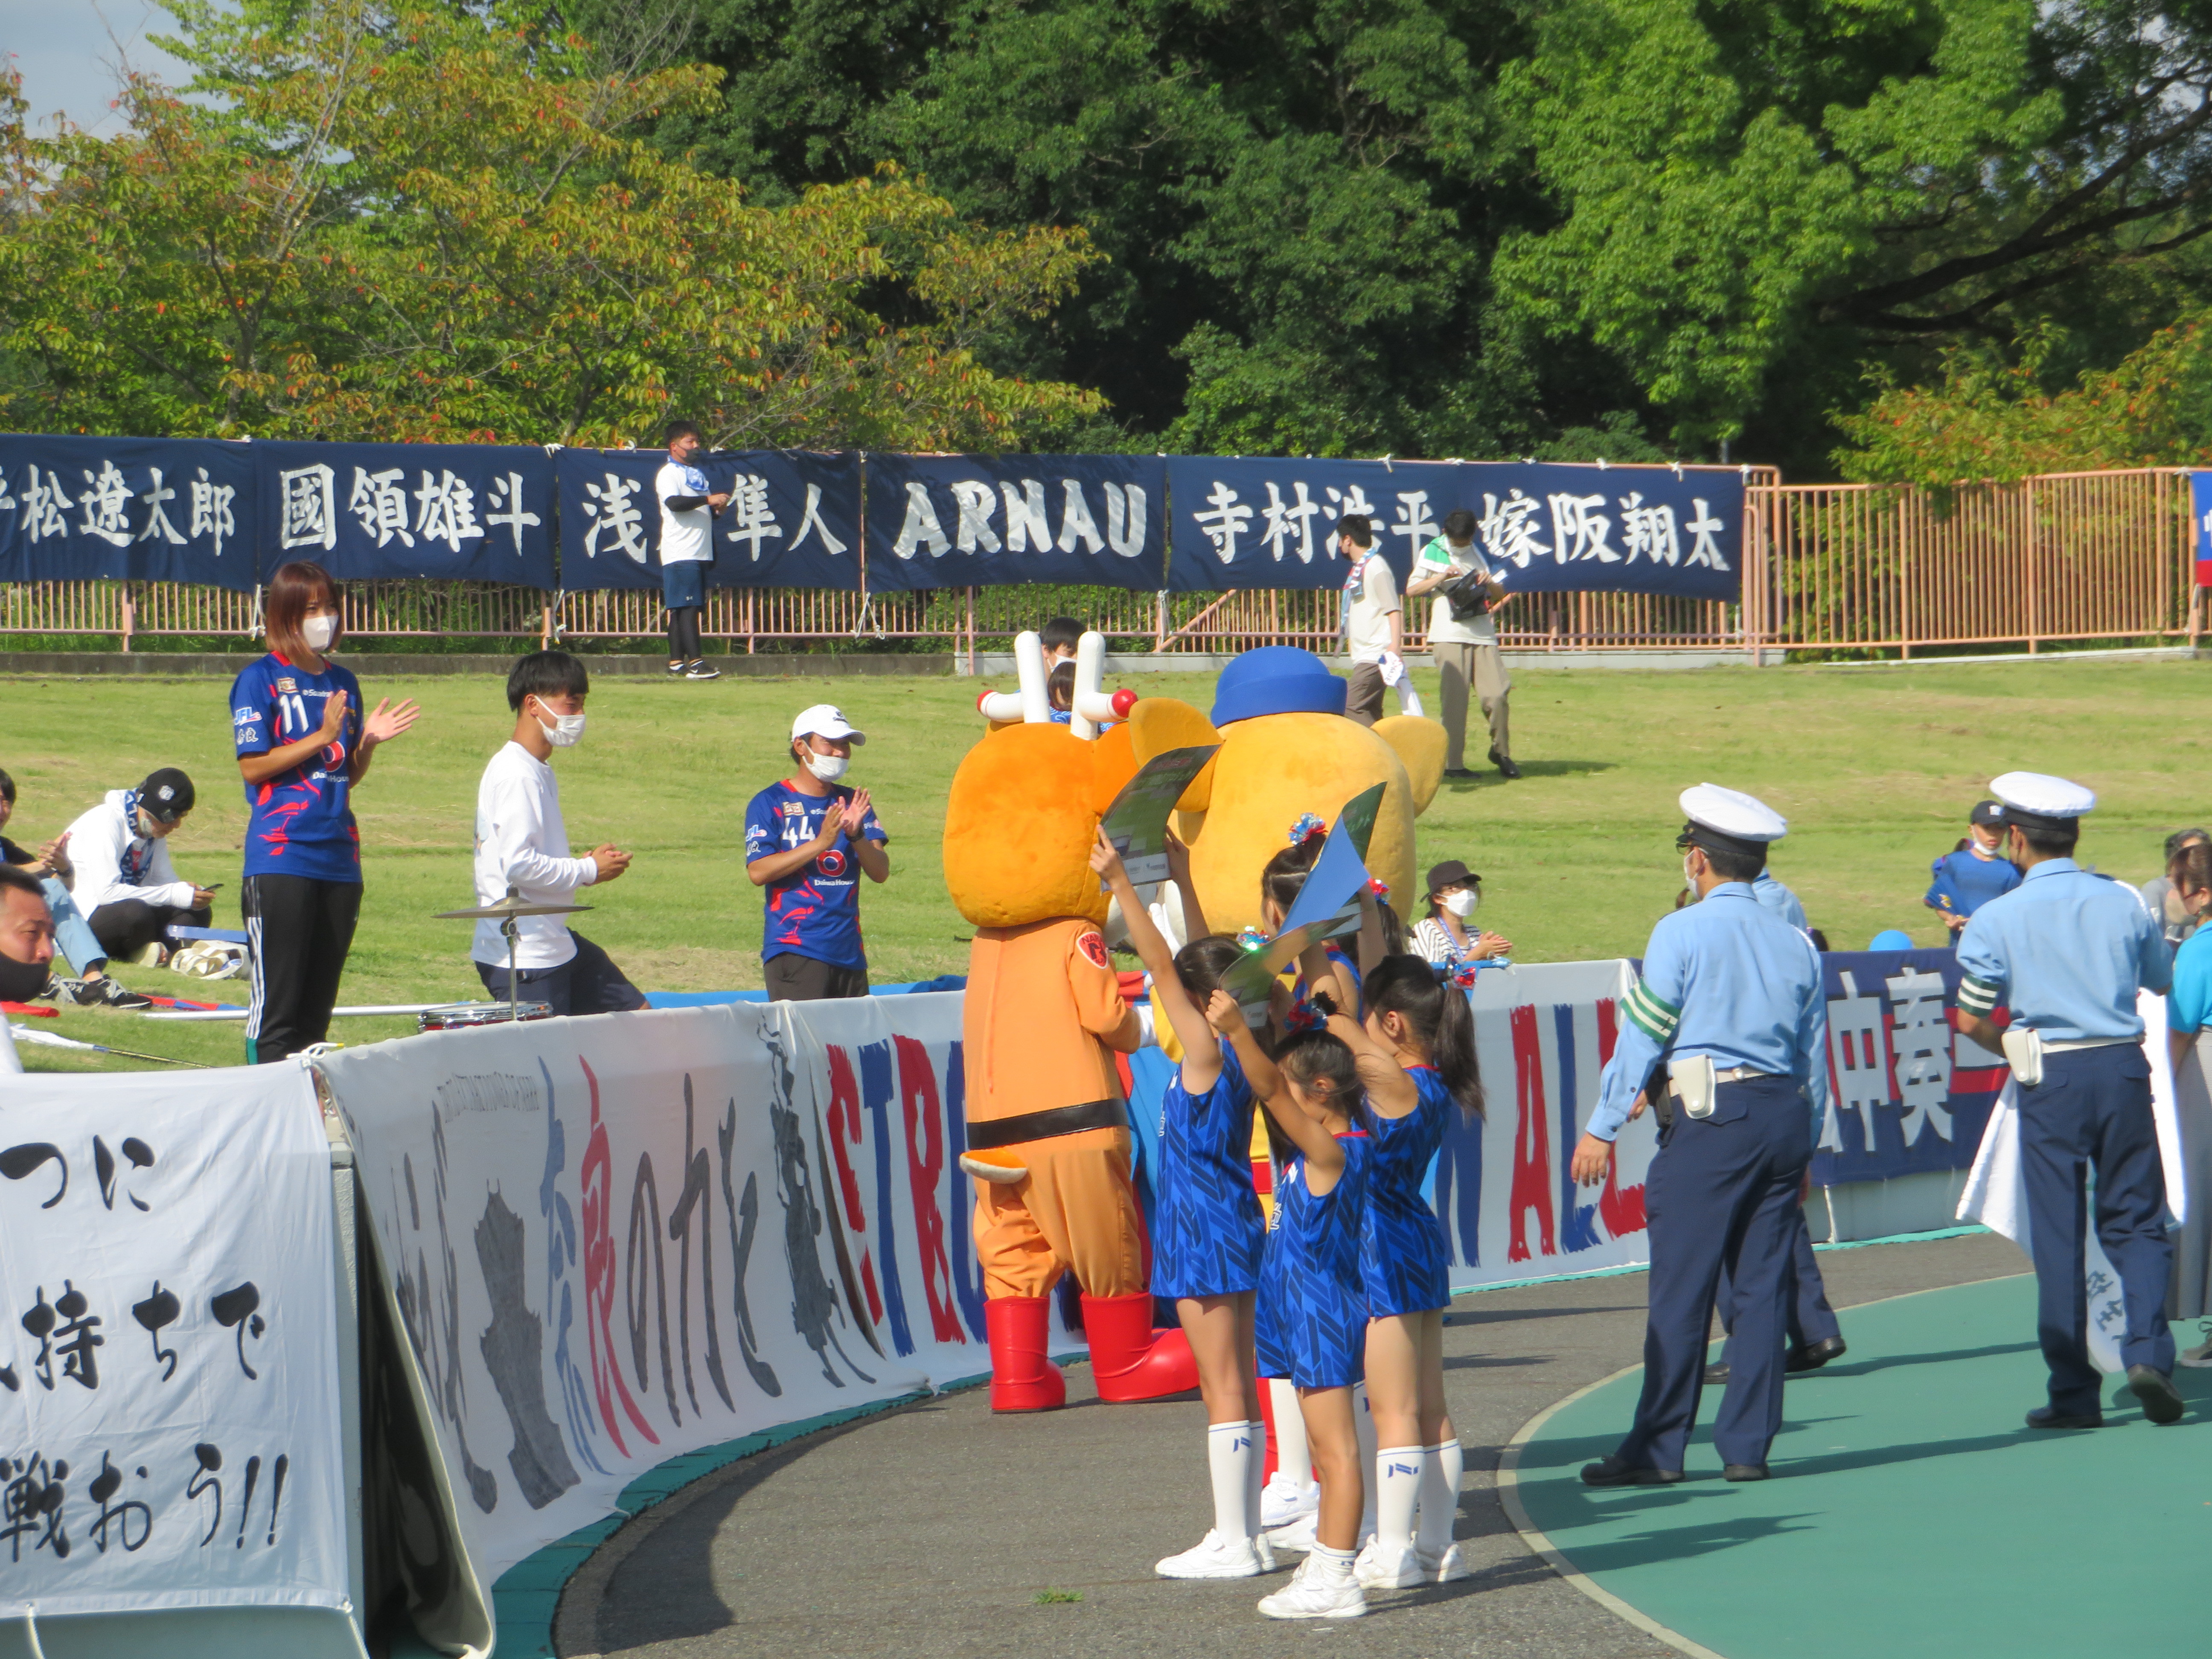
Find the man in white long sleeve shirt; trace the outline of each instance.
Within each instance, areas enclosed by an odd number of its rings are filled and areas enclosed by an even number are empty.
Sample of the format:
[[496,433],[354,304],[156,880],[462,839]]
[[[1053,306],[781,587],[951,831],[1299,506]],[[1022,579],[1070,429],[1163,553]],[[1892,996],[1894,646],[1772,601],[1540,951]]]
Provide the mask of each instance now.
[[[512,738],[490,760],[480,781],[475,827],[475,886],[479,904],[495,903],[513,888],[528,901],[555,903],[571,902],[578,888],[612,881],[628,868],[631,855],[607,843],[582,858],[571,857],[550,757],[554,749],[573,746],[583,735],[588,681],[583,665],[564,651],[541,651],[521,657],[510,674],[507,697],[518,719]],[[519,1000],[546,1003],[556,1017],[645,1008],[647,1000],[600,949],[553,915],[520,918],[514,963]],[[507,940],[495,921],[478,921],[471,954],[487,990],[501,1000],[509,997]]]
[[76,874],[71,895],[109,959],[134,961],[150,948],[165,950],[166,930],[173,925],[206,927],[211,922],[213,891],[178,877],[165,842],[192,810],[196,797],[191,779],[177,768],[162,768],[152,773],[137,788],[113,791],[72,823],[65,834]]

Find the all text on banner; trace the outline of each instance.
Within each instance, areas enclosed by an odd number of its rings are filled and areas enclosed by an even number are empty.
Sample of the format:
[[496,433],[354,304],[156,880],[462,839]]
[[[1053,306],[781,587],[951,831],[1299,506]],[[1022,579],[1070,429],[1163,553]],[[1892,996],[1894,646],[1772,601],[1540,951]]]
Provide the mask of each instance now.
[[495,581],[550,590],[557,586],[553,553],[553,468],[544,451],[537,446],[255,443],[263,530],[261,564],[264,578],[290,559],[313,560],[340,580],[428,578]]
[[[860,580],[860,484],[858,455],[769,450],[701,454],[692,464],[707,479],[710,494],[728,492],[732,499],[712,520],[708,586],[857,588]],[[658,553],[661,512],[656,480],[667,459],[665,452],[562,450],[556,457],[561,516],[563,585],[571,591],[658,587],[662,580]]]
[[224,441],[0,434],[0,580],[28,582],[114,579],[209,585],[249,592],[257,583],[253,446]]
[[1098,585],[1149,590],[1161,586],[1165,540],[1165,466],[1158,457],[1106,455],[911,456],[868,453],[869,587],[875,591],[902,591],[974,585],[1044,582]]
[[[560,1020],[431,1036],[336,1053],[319,1061],[353,1139],[379,1256],[390,1279],[445,1490],[416,1496],[449,1506],[476,1611],[443,1621],[447,1631],[487,1630],[482,1595],[499,1574],[544,1544],[606,1514],[630,1480],[667,1459],[787,1423],[902,1396],[988,1371],[981,1292],[967,1231],[970,1182],[958,1171],[963,1101],[959,994],[924,994],[824,1005],[743,1004]],[[441,1579],[415,1587],[426,1598],[447,1593]],[[1056,1331],[1054,1352],[1081,1346]]]
[[1635,591],[1732,601],[1740,594],[1744,501],[1742,474],[1733,468],[1609,468],[1554,464],[1252,459],[1176,457],[1168,464],[1176,514],[1170,586],[1178,589],[1339,586],[1348,572],[1334,551],[1334,525],[1347,513],[1368,516],[1385,557],[1403,583],[1410,562],[1452,511],[1465,508],[1478,519],[1477,543],[1514,591]]
[[0,1618],[256,1605],[339,1609],[348,1602],[346,1510],[337,1340],[330,1152],[308,1076],[296,1063],[167,1077],[151,1092],[143,1076],[26,1075],[9,1079],[0,1183],[0,1293],[6,1309],[0,1358]]

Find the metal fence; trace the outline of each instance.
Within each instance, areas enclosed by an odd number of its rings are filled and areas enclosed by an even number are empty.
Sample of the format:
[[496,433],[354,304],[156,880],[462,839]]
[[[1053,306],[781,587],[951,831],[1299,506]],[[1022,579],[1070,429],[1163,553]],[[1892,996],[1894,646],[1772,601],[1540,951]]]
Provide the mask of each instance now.
[[[1755,469],[1747,500],[1742,601],[1735,605],[1638,594],[1583,592],[1520,595],[1498,614],[1501,643],[1516,652],[1745,651],[1761,662],[1784,653],[1897,655],[1970,646],[2197,638],[2200,615],[2193,575],[2189,473],[2176,468],[2041,476],[2012,484],[1975,483],[1938,494],[1905,486],[1783,485],[1769,470]],[[700,622],[702,633],[743,653],[877,644],[968,655],[1036,623],[1049,596],[1030,587],[994,587],[884,593],[793,589],[714,589]],[[659,594],[649,590],[562,593],[475,583],[384,581],[347,584],[344,628],[353,639],[651,640],[665,627]],[[1329,650],[1337,638],[1339,596],[1334,590],[1241,590],[1217,594],[1084,590],[1069,605],[1125,648],[1165,653],[1231,652],[1275,643]],[[0,585],[0,636],[113,637],[124,650],[150,638],[243,645],[258,637],[254,595],[169,584],[100,581]],[[1422,647],[1428,606],[1415,604],[1407,616],[1408,647]]]

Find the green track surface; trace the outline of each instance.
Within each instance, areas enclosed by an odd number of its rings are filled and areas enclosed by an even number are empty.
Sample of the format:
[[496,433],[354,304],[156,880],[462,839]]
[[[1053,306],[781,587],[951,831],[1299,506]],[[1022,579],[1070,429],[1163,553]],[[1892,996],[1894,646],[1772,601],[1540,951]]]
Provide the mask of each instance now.
[[2212,1371],[2181,1370],[2175,1377],[2191,1409],[2179,1425],[2154,1428],[2115,1378],[2107,1387],[2106,1427],[2090,1432],[2036,1433],[2021,1426],[2022,1413],[2044,1400],[2044,1369],[2035,1345],[2033,1279],[2024,1276],[1907,1296],[1848,1311],[1850,1353],[1842,1362],[1789,1383],[1787,1414],[1766,1484],[1724,1484],[1708,1430],[1717,1391],[1708,1391],[1682,1486],[1599,1492],[1579,1484],[1578,1467],[1614,1448],[1630,1422],[1642,1379],[1640,1369],[1607,1382],[1556,1412],[1522,1449],[1518,1492],[1530,1520],[1580,1572],[1649,1618],[1727,1659],[1949,1659],[1999,1653],[2013,1659],[2200,1650],[2207,1620],[2203,1573],[2212,1557]]

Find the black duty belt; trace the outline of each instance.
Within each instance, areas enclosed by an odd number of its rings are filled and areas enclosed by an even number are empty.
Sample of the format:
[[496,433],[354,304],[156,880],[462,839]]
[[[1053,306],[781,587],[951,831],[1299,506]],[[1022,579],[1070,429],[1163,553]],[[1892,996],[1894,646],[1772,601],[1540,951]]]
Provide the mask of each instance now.
[[1127,1127],[1128,1121],[1125,1103],[1118,1098],[1109,1098],[967,1125],[967,1147],[979,1151],[1064,1136],[1094,1129]]

